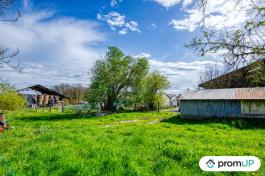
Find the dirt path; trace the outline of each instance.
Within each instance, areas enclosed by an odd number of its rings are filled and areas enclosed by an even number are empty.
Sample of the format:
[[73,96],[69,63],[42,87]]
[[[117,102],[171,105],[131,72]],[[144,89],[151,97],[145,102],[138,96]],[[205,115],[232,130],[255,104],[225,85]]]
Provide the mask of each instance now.
[[108,124],[101,127],[106,128],[116,126],[123,124],[133,123],[138,122],[142,122],[140,121],[145,122],[147,123],[145,124],[155,124],[160,122],[164,120],[165,120],[165,118],[152,120],[150,121],[146,121],[150,118],[147,117],[145,117],[143,118],[131,120],[123,120],[116,122],[118,123]]

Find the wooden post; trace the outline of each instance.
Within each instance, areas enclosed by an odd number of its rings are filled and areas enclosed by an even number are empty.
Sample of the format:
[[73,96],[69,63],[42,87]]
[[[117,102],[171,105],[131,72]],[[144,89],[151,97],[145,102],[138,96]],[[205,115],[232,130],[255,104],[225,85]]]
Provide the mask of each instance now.
[[158,101],[157,111],[160,112],[160,102]]
[[64,100],[62,103],[62,113],[64,113]]
[[0,115],[0,121],[3,127],[3,128],[7,128],[6,119],[6,117],[4,113],[3,113],[1,114]]

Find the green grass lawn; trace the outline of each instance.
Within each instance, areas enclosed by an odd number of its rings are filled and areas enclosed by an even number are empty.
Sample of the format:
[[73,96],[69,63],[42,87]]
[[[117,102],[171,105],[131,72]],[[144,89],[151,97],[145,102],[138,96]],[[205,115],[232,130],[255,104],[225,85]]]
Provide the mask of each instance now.
[[[197,121],[185,120],[179,118],[176,113],[170,112],[163,112],[159,113],[155,112],[141,113],[136,112],[113,114],[104,117],[84,116],[69,114],[49,113],[41,112],[37,113],[31,112],[26,112],[22,113],[8,114],[8,122],[13,128],[6,131],[0,135],[1,146],[0,149],[0,175],[61,175],[65,176],[70,175],[111,175],[115,176],[122,175],[182,175],[186,176],[201,175],[265,175],[265,126],[264,121],[260,121],[218,120]],[[198,165],[200,158],[206,155],[253,155],[259,157],[262,161],[261,169],[255,173],[209,173],[201,171]]]

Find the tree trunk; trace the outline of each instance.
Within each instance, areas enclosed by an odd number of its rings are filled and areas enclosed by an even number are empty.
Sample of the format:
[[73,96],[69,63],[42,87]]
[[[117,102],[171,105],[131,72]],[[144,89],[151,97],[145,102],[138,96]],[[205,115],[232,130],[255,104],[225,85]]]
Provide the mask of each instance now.
[[149,103],[148,105],[148,109],[151,110],[155,110],[156,108],[154,103]]
[[103,110],[106,111],[112,111],[112,112],[116,111],[116,106],[114,104],[113,98],[112,97],[108,97],[107,101],[108,102],[104,104],[104,106]]

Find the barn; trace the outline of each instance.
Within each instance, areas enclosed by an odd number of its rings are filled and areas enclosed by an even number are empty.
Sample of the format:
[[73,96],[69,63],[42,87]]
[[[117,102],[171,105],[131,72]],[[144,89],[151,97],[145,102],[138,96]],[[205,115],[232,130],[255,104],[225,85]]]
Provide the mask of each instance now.
[[199,87],[207,89],[215,89],[232,88],[236,88],[255,87],[265,87],[265,82],[263,81],[253,83],[253,77],[258,77],[265,74],[264,69],[265,71],[265,59],[261,60],[259,60],[248,65],[240,68],[231,72],[224,74],[200,84]]
[[183,94],[180,100],[180,110],[182,118],[199,119],[214,118],[227,118],[231,117],[246,118],[265,118],[265,87],[261,87],[259,88],[242,88],[220,89],[209,89],[193,91],[189,91]]
[[37,104],[35,105],[42,106],[47,106],[49,102],[52,98],[55,98],[57,103],[67,97],[53,90],[41,85],[36,85],[28,87],[19,90],[17,91],[18,93],[23,95],[27,98],[28,102],[28,105]]

